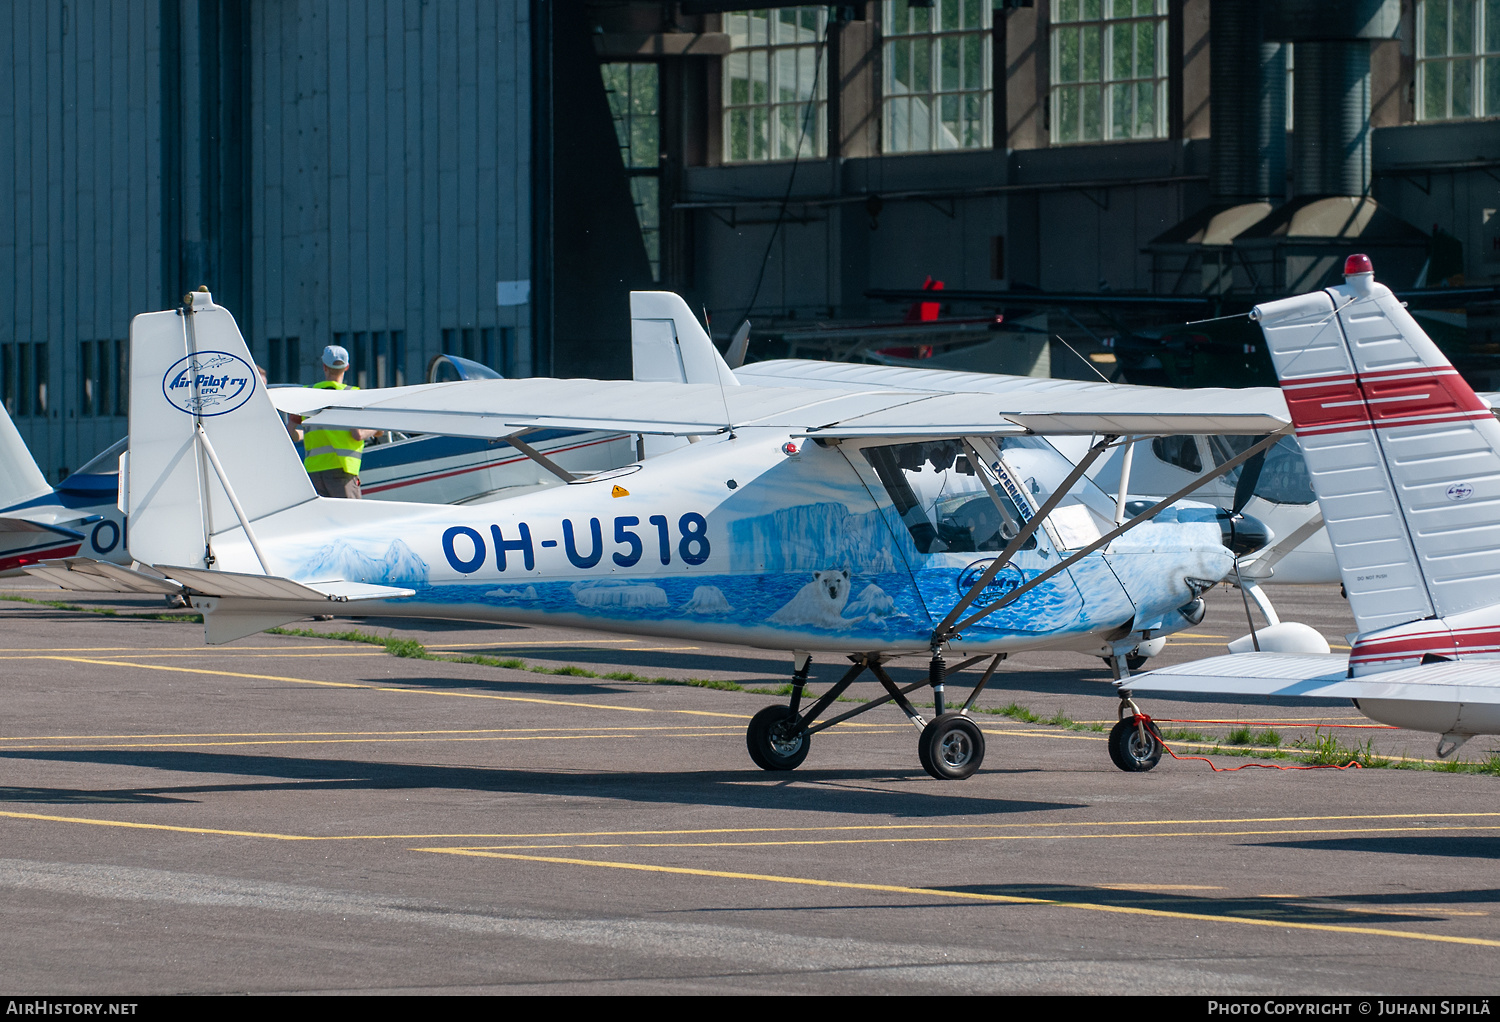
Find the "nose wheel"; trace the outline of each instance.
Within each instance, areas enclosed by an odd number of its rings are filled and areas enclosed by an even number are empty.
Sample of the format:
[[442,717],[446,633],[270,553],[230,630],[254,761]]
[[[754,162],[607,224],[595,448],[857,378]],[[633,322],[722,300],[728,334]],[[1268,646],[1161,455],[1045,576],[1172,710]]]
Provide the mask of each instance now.
[[1159,763],[1164,747],[1154,728],[1145,718],[1133,715],[1122,718],[1111,730],[1108,741],[1108,747],[1111,759],[1118,768],[1127,772],[1144,772],[1152,769]]

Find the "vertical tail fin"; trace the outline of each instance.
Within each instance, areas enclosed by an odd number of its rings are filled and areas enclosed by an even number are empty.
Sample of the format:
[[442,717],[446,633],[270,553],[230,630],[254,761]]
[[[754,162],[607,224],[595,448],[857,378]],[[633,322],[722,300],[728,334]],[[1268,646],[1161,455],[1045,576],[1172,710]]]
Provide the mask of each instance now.
[[1345,285],[1258,306],[1252,314],[1264,332],[1304,453],[1351,606],[1361,632],[1500,603],[1500,424],[1386,287],[1375,282],[1364,257],[1350,257]]
[[[136,316],[131,325],[130,455],[128,465],[129,550],[142,563],[259,572],[275,570],[257,563],[244,543],[233,544],[235,563],[221,563],[214,552],[215,538],[242,530],[240,512],[251,522],[314,498],[312,487],[279,416],[269,400],[233,317],[205,292],[197,292],[182,309]],[[233,482],[239,510],[220,478],[220,471]]]
[[0,405],[0,510],[49,493],[53,488],[48,483],[6,411]]
[[717,383],[723,386],[738,386],[739,382],[683,299],[673,292],[631,292],[630,297],[634,380],[695,383]]

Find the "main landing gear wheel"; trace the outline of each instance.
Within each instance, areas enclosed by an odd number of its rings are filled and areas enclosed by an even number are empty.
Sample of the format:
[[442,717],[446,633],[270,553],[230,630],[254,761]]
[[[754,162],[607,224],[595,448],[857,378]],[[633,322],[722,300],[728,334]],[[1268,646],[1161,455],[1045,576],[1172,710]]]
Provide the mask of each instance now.
[[1109,735],[1108,746],[1111,759],[1118,768],[1127,772],[1140,772],[1149,771],[1157,765],[1163,752],[1163,744],[1150,727],[1139,727],[1133,717],[1125,717],[1114,726]]
[[919,738],[918,754],[923,768],[932,776],[940,780],[959,780],[967,778],[979,769],[985,754],[985,740],[982,732],[976,723],[964,714],[950,711],[939,716],[924,728]]
[[[1125,664],[1132,673],[1139,671],[1147,664],[1149,658],[1132,651],[1125,656]],[[1111,661],[1109,657],[1100,657],[1106,665],[1110,665]]]
[[773,705],[760,710],[752,719],[748,727],[746,737],[748,752],[755,764],[765,770],[774,771],[792,770],[801,764],[808,754],[811,736],[804,732],[791,734],[789,725],[794,725],[799,716],[785,705]]

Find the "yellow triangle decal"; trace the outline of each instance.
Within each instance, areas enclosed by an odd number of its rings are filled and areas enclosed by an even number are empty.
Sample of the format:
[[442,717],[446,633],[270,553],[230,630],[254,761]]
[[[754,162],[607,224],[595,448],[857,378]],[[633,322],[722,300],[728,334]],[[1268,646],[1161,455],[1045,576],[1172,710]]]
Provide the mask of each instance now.
[[615,498],[629,496],[629,491],[619,485],[615,485],[612,489],[611,496]]

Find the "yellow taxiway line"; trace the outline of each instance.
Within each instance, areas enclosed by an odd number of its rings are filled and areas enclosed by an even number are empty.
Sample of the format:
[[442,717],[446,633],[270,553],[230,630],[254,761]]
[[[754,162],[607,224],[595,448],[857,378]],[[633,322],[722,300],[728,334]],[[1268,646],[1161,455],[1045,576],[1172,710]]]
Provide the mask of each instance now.
[[261,680],[325,687],[441,697],[478,699],[607,710],[634,713],[667,713],[744,720],[749,719],[749,715],[698,710],[624,706],[545,698],[504,695],[489,693],[447,692],[350,682],[339,682],[201,668],[194,668],[116,660],[60,656],[46,656],[33,658],[103,666]]
[[935,897],[995,904],[1030,905],[1144,917],[1289,929],[1359,936],[1376,936],[1433,942],[1500,948],[1500,940],[1360,926],[1299,922],[1286,920],[1115,905],[1093,902],[994,894],[946,889],[830,880],[783,875],[714,870],[675,866],[494,852],[476,849],[428,847],[412,849],[422,852],[539,863],[804,886],[838,890],[867,891],[931,898]]
[[[1114,837],[1120,828],[1202,827],[1212,825],[1243,827],[1256,824],[1313,824],[1412,821],[1409,826],[1350,828],[1318,827],[1247,831],[1191,831],[1183,835],[1200,837],[1237,836],[1248,833],[1317,834],[1378,830],[1394,832],[1481,831],[1500,829],[1500,823],[1466,825],[1441,821],[1496,819],[1500,812],[1362,814],[1196,819],[1179,818],[1109,821],[1047,821],[1023,823],[982,823],[852,824],[800,827],[695,828],[689,829],[463,833],[295,834],[210,828],[0,810],[0,818],[92,826],[209,835],[225,835],[300,842],[452,840],[504,840],[629,837],[672,837],[792,834],[869,834],[872,841],[904,840],[891,835],[911,831],[1046,831],[1041,837],[1068,837],[1070,831],[1086,828],[1114,830],[1088,837]],[[816,843],[798,839],[767,844]],[[1139,836],[1168,836],[1160,829]],[[927,840],[948,840],[942,834]]]

